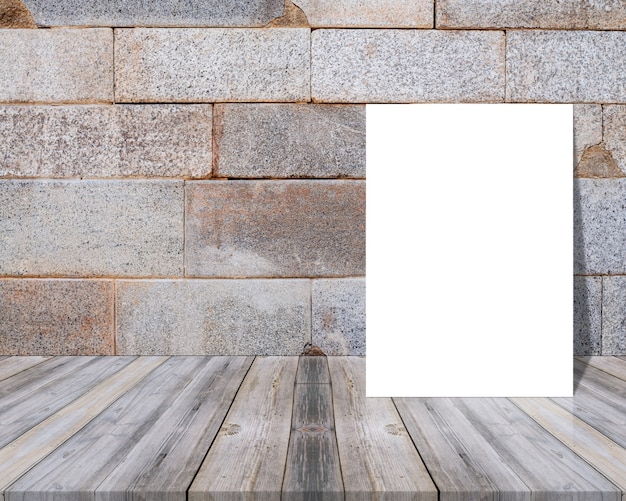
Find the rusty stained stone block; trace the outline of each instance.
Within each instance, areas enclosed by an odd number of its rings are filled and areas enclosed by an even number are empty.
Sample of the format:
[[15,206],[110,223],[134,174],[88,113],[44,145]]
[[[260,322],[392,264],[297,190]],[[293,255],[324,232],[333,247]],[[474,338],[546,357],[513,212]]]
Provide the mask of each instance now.
[[26,6],[19,0],[0,0],[0,28],[38,28],[31,14]]
[[186,183],[186,228],[185,259],[187,276],[230,277],[289,277],[362,276],[365,272],[365,182],[360,180],[348,181],[332,181],[328,180],[310,181],[200,181]]
[[112,280],[6,279],[0,281],[0,354],[7,355],[114,355],[114,293]]

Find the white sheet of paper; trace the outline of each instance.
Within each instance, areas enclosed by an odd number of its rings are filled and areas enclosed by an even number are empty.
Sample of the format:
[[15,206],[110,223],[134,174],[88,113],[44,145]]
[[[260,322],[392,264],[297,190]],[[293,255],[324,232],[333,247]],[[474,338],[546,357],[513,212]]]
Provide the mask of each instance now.
[[367,105],[367,391],[367,396],[494,396],[571,396],[573,388],[573,248],[573,144],[572,105],[532,104],[411,104],[407,105]]

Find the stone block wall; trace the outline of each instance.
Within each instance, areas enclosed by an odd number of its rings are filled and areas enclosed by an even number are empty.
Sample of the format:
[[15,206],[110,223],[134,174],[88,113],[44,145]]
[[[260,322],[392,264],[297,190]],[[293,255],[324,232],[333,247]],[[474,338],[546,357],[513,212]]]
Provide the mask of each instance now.
[[[365,103],[574,103],[575,244],[574,346],[577,354],[626,354],[626,17],[624,3],[617,0],[267,0],[234,1],[210,0],[146,2],[139,0],[0,0],[0,351],[4,354],[299,354],[307,342],[318,345],[328,354],[365,355]],[[389,176],[403,177],[389,166]]]

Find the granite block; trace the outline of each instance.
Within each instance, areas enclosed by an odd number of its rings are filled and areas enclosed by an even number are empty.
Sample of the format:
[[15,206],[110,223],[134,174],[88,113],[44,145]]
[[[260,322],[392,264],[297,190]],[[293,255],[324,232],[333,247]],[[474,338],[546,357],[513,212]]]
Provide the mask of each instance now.
[[217,175],[231,178],[354,177],[365,177],[365,105],[273,104],[232,104],[216,105],[217,132],[216,143]]
[[332,279],[314,280],[312,284],[312,344],[319,346],[326,355],[365,355],[366,335],[366,324],[365,293],[366,283],[364,278],[356,278],[352,279]]
[[115,61],[115,94],[117,102],[211,102],[234,101],[245,102],[272,101],[308,101],[310,96],[310,30],[306,28],[236,29],[161,29],[138,28],[116,30]]
[[7,355],[114,355],[114,293],[112,281],[96,280],[0,279],[0,354]]
[[626,4],[620,0],[587,0],[583,1],[543,0],[437,0],[436,5],[437,28],[471,29],[492,28],[533,28],[587,30],[617,30],[626,28]]
[[507,101],[518,102],[559,103],[615,103],[626,102],[626,32],[572,31],[513,30],[507,32],[506,54],[507,80]]
[[77,181],[0,180],[0,241],[4,242],[0,257],[0,274],[14,276],[60,276],[64,277],[107,276],[162,276],[181,275],[183,266],[183,182],[155,180],[115,181]]
[[433,0],[329,0],[294,0],[295,4],[303,10],[311,27],[321,27],[358,28],[370,27],[391,28],[432,28],[434,15]]
[[603,128],[605,148],[609,151],[617,166],[623,173],[626,173],[626,106],[622,105],[605,105],[603,108]]
[[212,105],[116,105],[24,106],[0,106],[0,176],[31,177],[121,177],[125,176],[182,177],[207,177],[211,175],[212,154],[211,149]]
[[117,350],[120,355],[298,355],[310,338],[310,285],[308,280],[274,280],[169,280],[147,281],[119,281],[117,287]]
[[21,0],[0,0],[0,28],[27,28],[32,29],[37,27],[31,14]]
[[46,30],[18,29],[0,30],[0,102],[11,103],[80,103],[113,102],[113,32],[109,29],[64,29]]
[[574,355],[579,356],[601,355],[601,338],[602,292],[602,277],[594,276],[578,276],[574,278]]
[[186,224],[185,259],[187,276],[228,277],[313,277],[365,275],[365,181],[336,181],[326,180],[312,181],[289,181],[199,181],[186,183]]
[[610,277],[603,277],[602,318],[602,355],[606,356],[611,355],[626,355],[626,276],[614,276]]
[[574,183],[574,273],[584,275],[595,275],[622,274],[626,273],[626,205],[624,201],[626,197],[626,177],[617,179],[576,179]]
[[602,142],[602,106],[597,104],[573,105],[574,112],[573,116],[574,132],[574,167],[576,167],[580,161],[584,151],[589,147],[598,144]]
[[248,0],[244,1],[228,0],[161,0],[157,1],[133,0],[64,0],[60,2],[52,2],[48,0],[24,0],[39,26],[107,26],[118,27],[136,26],[164,27],[171,26],[263,26],[283,14],[283,0]]
[[410,102],[499,102],[504,100],[505,72],[505,37],[503,32],[415,30],[364,30],[320,29],[312,32],[311,93],[315,102],[366,102],[377,103]]

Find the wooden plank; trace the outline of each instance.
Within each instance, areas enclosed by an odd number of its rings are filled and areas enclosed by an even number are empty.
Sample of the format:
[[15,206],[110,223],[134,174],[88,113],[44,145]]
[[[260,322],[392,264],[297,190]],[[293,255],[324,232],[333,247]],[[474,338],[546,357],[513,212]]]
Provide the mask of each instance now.
[[[96,501],[117,501],[139,499],[154,501],[185,501],[188,489],[210,446],[219,430],[244,377],[252,364],[254,357],[221,357],[212,357],[201,364],[195,376],[152,427],[137,443],[125,460],[116,467],[96,491]],[[190,359],[200,357],[177,357],[181,363],[189,363]]]
[[532,418],[547,431],[558,439],[604,475],[622,490],[622,495],[626,495],[626,449],[617,444],[549,399],[545,398],[511,398],[510,400]]
[[30,368],[50,358],[51,357],[37,356],[4,356],[0,358],[0,381],[1,381]]
[[[201,435],[204,430],[219,427],[228,407],[228,401],[220,416],[219,399],[224,387],[230,387],[228,398],[232,398],[252,359],[240,357],[230,363],[205,357],[172,357],[162,364],[75,435],[10,487],[6,492],[7,500],[28,498],[34,501],[48,499],[44,493],[54,492],[54,500],[65,501],[77,498],[101,499],[185,499],[187,490],[213,438]],[[201,449],[193,450],[199,444]]]
[[562,501],[621,500],[621,490],[593,468],[571,450],[541,427],[506,398],[459,398],[453,400],[455,404],[473,425],[493,447],[508,465],[531,490],[533,501]]
[[49,374],[41,375],[29,385],[24,385],[13,393],[0,399],[0,428],[2,432],[0,439],[0,447],[3,447],[65,406],[88,391],[94,386],[132,362],[135,357],[71,357],[64,368],[68,370],[58,377],[53,377]]
[[[284,479],[282,489],[282,501],[313,501],[321,498],[327,501],[344,501],[344,492],[335,432],[333,412],[333,401],[326,358],[322,356],[302,356],[299,360],[298,374],[296,380],[292,425]],[[315,380],[327,382],[316,383]]]
[[513,470],[506,464],[498,453],[449,398],[393,398],[402,419],[439,491],[440,501],[475,501],[489,499],[504,501],[528,501],[531,497],[530,490]]
[[623,381],[626,381],[626,359],[621,359],[620,357],[610,356],[587,356],[585,357],[575,357],[575,359],[595,368],[603,371]]
[[[626,447],[626,400],[624,396],[626,386],[621,380],[590,366],[584,367],[584,374],[577,388],[574,398],[553,398],[552,400],[569,412],[577,417],[622,447]],[[576,362],[575,371],[583,370]]]
[[247,500],[280,501],[281,489],[286,462],[293,404],[294,386],[298,361],[298,357],[257,357],[246,377],[219,432],[188,493],[188,501],[232,501]]
[[97,385],[63,409],[45,420],[0,450],[0,490],[2,501],[8,487],[91,421],[101,412],[165,361],[165,357],[139,357],[121,370]]
[[438,493],[404,426],[391,398],[365,398],[365,359],[361,357],[328,357],[335,412],[335,424],[345,492],[346,501],[390,499],[395,501],[414,500],[437,500]]

